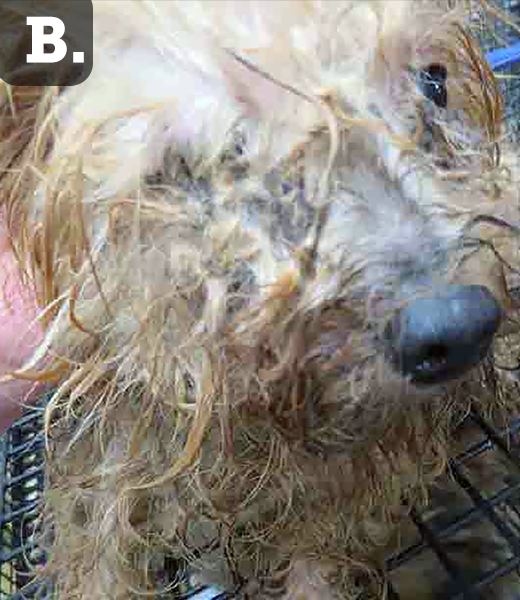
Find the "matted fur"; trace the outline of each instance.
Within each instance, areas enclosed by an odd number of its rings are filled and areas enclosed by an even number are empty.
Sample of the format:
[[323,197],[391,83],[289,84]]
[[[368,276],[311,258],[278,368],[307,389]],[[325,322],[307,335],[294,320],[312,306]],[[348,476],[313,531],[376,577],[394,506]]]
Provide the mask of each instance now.
[[[507,314],[503,333],[514,330],[516,306],[509,292],[518,264],[518,152],[502,129],[502,105],[495,80],[466,27],[467,15],[430,0],[226,2],[102,0],[94,3],[94,71],[85,84],[60,90],[5,87],[1,128],[1,198],[27,284],[35,287],[47,335],[22,375],[53,382],[57,390],[45,415],[49,449],[46,519],[54,534],[48,570],[55,578],[60,598],[112,600],[158,593],[164,556],[186,560],[202,580],[229,586],[244,584],[243,593],[261,598],[280,592],[292,597],[384,598],[384,585],[378,574],[389,551],[399,546],[399,525],[407,505],[427,501],[429,486],[445,473],[447,456],[456,446],[453,433],[473,403],[500,427],[519,409],[518,386],[494,365],[493,357],[454,384],[418,389],[399,375],[385,361],[381,332],[398,307],[447,283],[480,283],[491,289]],[[433,62],[447,66],[448,107],[441,109],[423,96],[416,75]],[[518,590],[514,581],[501,598]]]

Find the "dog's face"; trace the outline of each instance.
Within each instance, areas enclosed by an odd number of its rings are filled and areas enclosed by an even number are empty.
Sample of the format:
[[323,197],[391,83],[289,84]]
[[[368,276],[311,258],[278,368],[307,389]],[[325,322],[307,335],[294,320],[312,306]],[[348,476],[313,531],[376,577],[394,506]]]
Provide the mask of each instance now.
[[95,2],[95,68],[86,83],[65,90],[51,102],[51,117],[35,141],[41,153],[41,176],[33,179],[34,201],[22,209],[36,236],[21,243],[22,251],[32,256],[43,306],[47,306],[48,339],[68,391],[73,380],[89,388],[107,378],[117,381],[116,390],[137,384],[173,405],[197,405],[203,397],[226,398],[225,406],[269,414],[288,431],[297,423],[326,428],[329,408],[349,439],[375,421],[386,422],[421,399],[439,395],[439,385],[466,377],[488,354],[497,333],[511,323],[514,307],[508,291],[515,266],[518,215],[516,157],[503,143],[501,103],[494,78],[458,18],[432,2],[276,2],[241,3],[227,2]]
[[153,556],[174,552],[207,570],[214,552],[230,571],[278,583],[297,557],[338,565],[339,583],[356,597],[348,574],[359,565],[374,566],[374,546],[383,547],[404,498],[415,500],[425,484],[445,470],[452,424],[475,401],[484,407],[517,409],[518,393],[508,395],[491,359],[495,339],[515,325],[515,306],[511,293],[518,261],[518,171],[516,150],[508,147],[496,82],[459,16],[432,0],[296,1],[101,0],[94,3],[94,70],[84,84],[59,90],[8,90],[1,119],[2,198],[15,250],[37,291],[46,335],[24,373],[57,383],[46,421],[50,442],[48,499],[55,542],[51,557],[65,580],[66,595],[85,598],[125,597],[136,580],[149,593]]

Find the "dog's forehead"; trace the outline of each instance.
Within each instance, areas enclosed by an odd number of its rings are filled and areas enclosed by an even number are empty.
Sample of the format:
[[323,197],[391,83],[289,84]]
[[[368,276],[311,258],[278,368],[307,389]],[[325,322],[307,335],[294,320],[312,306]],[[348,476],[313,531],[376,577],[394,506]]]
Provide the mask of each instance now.
[[[151,188],[169,190],[165,197],[188,219],[211,231],[227,231],[232,221],[264,256],[258,281],[270,282],[296,247],[312,236],[323,200],[333,202],[318,250],[337,266],[348,251],[353,260],[364,254],[389,253],[389,241],[404,263],[408,255],[439,247],[438,238],[456,236],[460,230],[446,222],[437,206],[455,205],[465,210],[484,196],[472,184],[472,173],[487,173],[483,165],[496,138],[500,111],[491,76],[466,34],[436,2],[407,0],[276,2],[213,2],[183,1],[137,2],[104,0],[94,3],[95,59],[91,78],[59,97],[58,116],[62,124],[54,152],[57,159],[75,154],[82,157],[82,167],[96,198],[114,200]],[[424,72],[437,94],[448,96],[447,106],[430,98],[424,88]],[[435,80],[435,73],[446,73],[446,80]],[[463,185],[457,181],[461,170],[466,173]],[[428,224],[433,213],[438,231]]]
[[[95,4],[97,62],[88,86],[93,90],[103,89],[103,103],[75,107],[75,113],[99,118],[119,111],[122,115],[148,107],[152,109],[144,118],[163,134],[153,139],[155,148],[169,135],[169,143],[189,144],[204,154],[214,154],[222,138],[238,120],[245,120],[251,128],[268,127],[276,140],[268,149],[272,160],[285,155],[307,141],[312,132],[327,126],[327,116],[319,102],[334,99],[337,109],[362,120],[377,115],[391,130],[403,128],[402,113],[409,111],[413,88],[411,75],[434,61],[447,62],[445,28],[439,25],[439,13],[434,2],[382,1],[358,2],[277,2],[276,10],[272,2],[165,2],[152,3],[100,2]],[[109,85],[117,77],[119,86]],[[455,102],[458,95],[451,93],[450,98]],[[136,140],[141,133],[136,126]]]

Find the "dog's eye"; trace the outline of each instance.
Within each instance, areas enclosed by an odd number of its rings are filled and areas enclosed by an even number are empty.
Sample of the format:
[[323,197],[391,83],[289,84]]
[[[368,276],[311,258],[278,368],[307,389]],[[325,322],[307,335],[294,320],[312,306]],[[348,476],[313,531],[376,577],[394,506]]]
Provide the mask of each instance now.
[[438,108],[446,108],[448,98],[446,85],[447,75],[447,69],[442,65],[433,63],[419,72],[419,84],[424,96],[433,102]]

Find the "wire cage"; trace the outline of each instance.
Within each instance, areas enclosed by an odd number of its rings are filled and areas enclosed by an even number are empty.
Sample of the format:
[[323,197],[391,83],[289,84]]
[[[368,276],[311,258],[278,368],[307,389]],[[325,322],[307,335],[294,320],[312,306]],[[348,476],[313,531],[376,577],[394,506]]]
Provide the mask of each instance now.
[[[520,568],[520,419],[512,425],[509,431],[497,431],[475,412],[468,416],[480,433],[480,439],[468,446],[460,455],[451,458],[449,466],[454,480],[467,497],[467,509],[452,520],[440,524],[415,510],[410,510],[410,517],[417,531],[417,542],[388,559],[384,576],[388,584],[388,600],[400,600],[399,590],[395,583],[399,578],[399,571],[427,553],[431,554],[444,572],[449,583],[442,600],[483,600],[488,597],[485,592],[486,586]],[[52,598],[51,586],[36,586],[32,579],[34,568],[45,563],[45,555],[34,540],[38,530],[38,509],[44,487],[44,445],[41,411],[29,411],[0,438],[0,600],[32,600],[38,597],[47,600]],[[488,59],[498,76],[506,102],[506,116],[508,132],[520,139],[520,32],[513,27],[503,24],[484,24],[479,28],[477,22],[477,31]],[[474,527],[483,522],[487,523],[504,542],[507,552],[502,561],[483,572],[468,574],[445,549],[450,539],[464,529]],[[508,463],[510,472],[518,475],[492,496],[484,496],[465,474],[465,463],[473,458],[488,453],[497,453]],[[185,594],[175,596],[176,600],[227,600],[236,596],[235,591],[224,591],[209,587],[193,587],[186,576]],[[498,5],[520,24],[520,0],[494,0]],[[172,577],[178,577],[178,565],[173,563],[165,566]]]
[[[475,411],[466,418],[478,432],[477,438],[458,455],[449,460],[448,469],[455,484],[462,490],[466,501],[464,510],[450,518],[440,521],[432,515],[422,514],[412,508],[410,517],[416,529],[417,542],[387,560],[386,573],[389,600],[399,600],[399,593],[393,583],[402,568],[413,568],[413,561],[421,559],[428,555],[429,565],[437,563],[439,575],[445,582],[442,600],[483,600],[490,597],[486,592],[486,587],[520,568],[520,419],[513,422],[507,431],[498,431],[492,427]],[[467,531],[483,526],[504,550],[499,557],[487,569],[471,572],[457,561],[457,553],[449,551]],[[503,487],[491,493],[485,493],[473,484],[466,468],[469,462],[476,459],[491,458],[492,453],[506,465],[507,476],[503,483]]]
[[38,507],[44,484],[44,442],[40,412],[31,411],[14,424],[0,440],[0,598],[14,600],[35,597],[36,590],[31,588],[31,574],[34,567],[44,562],[45,558],[34,539],[38,526]]
[[[487,54],[487,58],[497,75],[505,102],[505,114],[507,126],[510,134],[518,140],[520,136],[520,31],[516,27],[499,20],[488,19],[484,22],[478,18],[475,26],[482,47]],[[494,0],[495,4],[502,9],[515,25],[520,25],[520,0]]]

